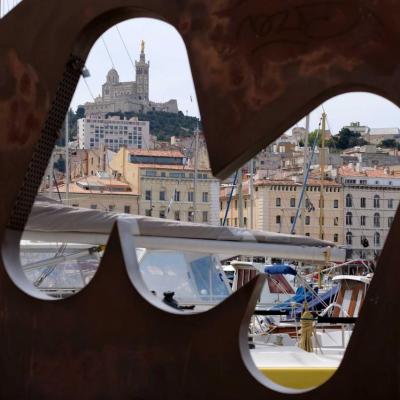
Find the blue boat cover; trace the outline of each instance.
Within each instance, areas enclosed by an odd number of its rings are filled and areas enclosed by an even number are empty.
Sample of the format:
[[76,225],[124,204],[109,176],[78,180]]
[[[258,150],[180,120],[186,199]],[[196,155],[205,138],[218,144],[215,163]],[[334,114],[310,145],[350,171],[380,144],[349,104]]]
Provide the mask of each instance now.
[[279,274],[284,274],[296,276],[297,274],[296,270],[287,264],[273,264],[275,265],[266,266],[264,270],[264,272],[270,274],[270,275]]
[[[319,293],[318,297],[314,297],[311,301],[308,302],[308,310],[313,311],[317,311],[321,310],[325,308],[325,306],[322,302],[322,301],[329,305],[333,302],[336,297],[337,292],[338,292],[339,285],[335,285],[328,291],[320,295]],[[301,306],[296,309],[296,316],[302,313],[303,310]]]
[[[296,309],[298,304],[303,304],[305,300],[309,303],[313,298],[313,294],[308,290],[303,287],[298,287],[295,295],[289,299],[279,304],[277,304],[270,309],[275,310],[275,309],[284,310],[290,310],[293,308],[292,304],[295,303],[295,305]],[[313,289],[317,292],[318,292],[318,288]]]

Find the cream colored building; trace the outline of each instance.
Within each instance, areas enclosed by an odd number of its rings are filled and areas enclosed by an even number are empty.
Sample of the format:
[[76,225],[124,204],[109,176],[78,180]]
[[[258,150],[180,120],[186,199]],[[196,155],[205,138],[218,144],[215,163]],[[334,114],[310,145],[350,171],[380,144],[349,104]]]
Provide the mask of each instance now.
[[400,201],[400,175],[398,172],[375,168],[356,170],[350,166],[343,166],[339,171],[340,177],[344,190],[344,231],[346,246],[348,250],[348,257],[357,258],[375,259],[381,252],[393,221]]
[[112,160],[109,165],[113,175],[128,183],[134,192],[139,194],[139,202],[138,213],[144,215],[186,221],[202,222],[217,225],[219,221],[218,209],[219,199],[219,181],[213,177],[209,169],[199,169],[195,188],[194,169],[187,165],[187,161],[180,151],[170,151],[135,149],[128,149],[122,148]]
[[[68,201],[66,198],[66,189],[65,184],[59,186],[58,191],[64,204],[82,208],[97,209],[103,211],[109,211],[132,214],[138,214],[138,203],[139,197],[137,192],[132,191],[131,187],[126,183],[112,178],[104,172],[93,176],[84,177],[70,183],[69,188]],[[55,191],[53,191],[53,198],[59,194]]]
[[[302,185],[291,180],[261,180],[254,183],[253,225],[255,229],[283,233],[290,233],[292,227],[301,193]],[[343,195],[341,185],[331,181],[324,181],[324,199],[323,238],[336,243],[340,245],[344,243],[343,232]],[[297,220],[295,233],[320,238],[320,194],[321,186],[319,180],[309,180],[305,194],[306,210],[304,218],[304,232],[302,216]],[[227,225],[239,226],[238,213],[239,208],[237,194],[235,194],[232,199],[227,221]],[[243,197],[244,201],[243,214],[245,221],[245,226],[250,227],[250,197],[246,192]],[[224,217],[229,195],[227,191],[220,197],[220,217],[222,222]]]

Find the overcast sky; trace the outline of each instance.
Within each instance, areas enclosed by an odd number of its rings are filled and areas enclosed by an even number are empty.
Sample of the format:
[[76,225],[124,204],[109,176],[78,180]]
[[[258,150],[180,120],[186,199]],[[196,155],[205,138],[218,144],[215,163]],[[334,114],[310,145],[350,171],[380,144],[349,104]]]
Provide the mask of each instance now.
[[[139,58],[141,39],[145,41],[146,58],[150,61],[150,100],[163,102],[175,97],[178,101],[178,107],[184,114],[198,116],[199,112],[185,45],[177,31],[169,25],[160,21],[148,19],[137,19],[123,22],[117,25],[133,61]],[[358,121],[362,124],[372,127],[400,127],[400,113],[398,107],[381,97],[365,93],[352,93],[338,96],[324,103],[324,108],[327,113],[329,126],[333,134],[338,132],[341,127],[353,121]],[[98,39],[90,53],[86,64],[91,74],[87,81],[91,91],[95,97],[100,94],[108,70],[113,66],[102,39]],[[113,27],[103,35],[115,67],[119,73],[121,81],[135,80],[134,68],[119,36],[117,29]],[[71,105],[75,109],[78,105],[92,100],[91,94],[81,78]],[[322,110],[320,106],[311,115],[311,130],[317,127]],[[304,121],[300,121],[298,125],[304,125]]]

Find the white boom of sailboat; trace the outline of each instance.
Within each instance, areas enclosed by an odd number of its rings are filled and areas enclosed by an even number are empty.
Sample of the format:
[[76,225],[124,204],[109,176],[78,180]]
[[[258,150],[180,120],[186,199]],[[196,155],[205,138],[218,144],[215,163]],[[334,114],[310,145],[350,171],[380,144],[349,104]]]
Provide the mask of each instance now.
[[116,220],[121,219],[128,222],[131,228],[131,233],[134,246],[152,249],[195,251],[199,251],[230,256],[238,255],[271,257],[319,263],[334,262],[343,262],[345,258],[345,249],[339,248],[330,242],[304,236],[284,234],[239,228],[215,226],[124,214],[113,213],[96,210],[69,207],[55,202],[37,201],[34,205],[29,219],[22,237],[23,240],[66,243],[82,243],[92,245],[102,245],[107,243],[108,237]]

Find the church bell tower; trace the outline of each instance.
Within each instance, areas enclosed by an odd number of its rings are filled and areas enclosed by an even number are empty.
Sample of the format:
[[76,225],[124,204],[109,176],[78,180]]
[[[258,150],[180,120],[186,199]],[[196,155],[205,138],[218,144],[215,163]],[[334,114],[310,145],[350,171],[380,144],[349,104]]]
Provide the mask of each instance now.
[[137,95],[139,100],[143,100],[148,101],[149,99],[149,62],[146,62],[145,55],[145,43],[142,39],[141,44],[140,60],[135,62],[136,71],[136,75]]

